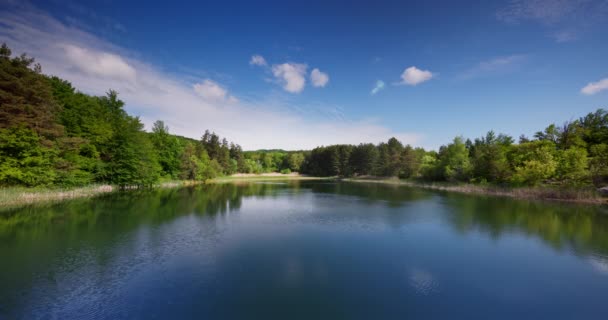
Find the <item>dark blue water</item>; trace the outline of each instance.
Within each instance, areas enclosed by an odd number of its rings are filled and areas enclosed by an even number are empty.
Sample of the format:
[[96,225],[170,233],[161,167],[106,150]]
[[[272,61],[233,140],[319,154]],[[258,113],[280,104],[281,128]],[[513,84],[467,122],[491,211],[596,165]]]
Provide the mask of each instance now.
[[143,193],[130,193],[7,212],[0,214],[0,319],[404,319],[409,318],[434,319],[608,319],[608,217],[602,208],[434,192],[400,187],[352,183],[296,182],[287,184],[273,183],[230,184]]

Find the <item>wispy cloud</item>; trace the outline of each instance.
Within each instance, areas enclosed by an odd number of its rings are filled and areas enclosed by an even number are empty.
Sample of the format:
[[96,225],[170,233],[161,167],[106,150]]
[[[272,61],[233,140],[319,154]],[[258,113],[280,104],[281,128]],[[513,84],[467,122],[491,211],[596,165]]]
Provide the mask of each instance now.
[[555,32],[553,35],[554,40],[559,43],[563,43],[572,41],[576,40],[577,36],[576,32],[572,30],[560,30],[562,31]]
[[328,74],[320,71],[320,70],[316,68],[311,71],[310,78],[311,82],[314,87],[325,87],[328,82],[329,82],[329,78]]
[[497,13],[497,19],[510,23],[519,23],[525,21],[534,21],[549,25],[557,23],[568,16],[583,8],[589,1],[585,0],[511,0],[508,5],[500,9]]
[[513,55],[497,57],[481,62],[460,74],[458,78],[465,79],[469,79],[511,72],[519,68],[526,61],[527,57],[526,55],[518,54]]
[[371,95],[375,95],[376,94],[380,91],[384,89],[385,85],[385,83],[381,80],[377,80],[375,85],[373,89],[371,91]]
[[502,21],[511,24],[518,24],[526,22],[530,22],[537,23],[545,27],[549,31],[549,35],[558,43],[569,42],[577,39],[580,34],[588,31],[598,24],[605,24],[608,13],[608,0],[511,0],[507,5],[498,10],[496,14],[497,18]]
[[[207,78],[194,80],[189,77],[184,78],[138,59],[139,54],[115,45],[79,28],[63,23],[37,8],[16,5],[0,12],[0,37],[17,53],[26,52],[42,64],[45,73],[59,76],[73,83],[78,89],[91,94],[103,94],[110,88],[117,90],[124,101],[129,112],[141,116],[143,122],[148,126],[158,119],[163,119],[176,134],[196,138],[207,128],[240,144],[246,149],[271,148],[297,149],[314,147],[320,144],[379,142],[395,136],[405,143],[419,145],[421,138],[419,134],[394,131],[375,121],[367,119],[351,120],[346,117],[328,120],[329,115],[321,119],[307,117],[307,106],[290,101],[286,102],[261,93],[255,97],[238,95],[240,101],[233,101],[232,96],[226,87]],[[285,88],[294,91],[302,90],[305,84],[306,68],[297,64],[283,64],[276,68],[277,74],[284,82]],[[292,112],[296,108],[303,111],[299,113]],[[328,109],[318,106],[322,110]]]
[[586,95],[593,95],[600,92],[601,91],[608,90],[608,78],[604,78],[596,82],[591,82],[581,89],[581,93],[585,94]]
[[433,73],[427,70],[421,70],[414,66],[412,66],[405,69],[401,76],[402,81],[399,83],[407,85],[414,86],[432,79],[435,75]]

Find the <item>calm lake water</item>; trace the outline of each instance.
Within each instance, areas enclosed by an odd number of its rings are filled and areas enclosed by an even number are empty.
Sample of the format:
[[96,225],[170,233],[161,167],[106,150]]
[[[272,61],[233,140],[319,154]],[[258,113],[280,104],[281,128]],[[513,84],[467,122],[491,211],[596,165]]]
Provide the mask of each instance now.
[[608,319],[608,215],[603,208],[456,194],[374,184],[319,182],[226,184],[113,195],[92,200],[77,200],[49,206],[0,213],[0,319],[404,319],[408,318],[553,319]]

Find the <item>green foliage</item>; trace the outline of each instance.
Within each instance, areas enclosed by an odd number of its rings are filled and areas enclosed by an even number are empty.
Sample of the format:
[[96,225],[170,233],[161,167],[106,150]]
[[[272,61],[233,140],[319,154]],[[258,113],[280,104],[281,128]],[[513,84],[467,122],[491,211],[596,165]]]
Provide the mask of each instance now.
[[34,65],[34,59],[28,57],[24,54],[20,56],[11,58],[11,51],[4,43],[0,50],[0,129],[15,127],[24,127],[33,130],[39,138],[41,143],[50,146],[52,140],[63,135],[63,127],[56,122],[56,117],[61,108],[53,98],[51,89],[45,76],[41,74],[40,64]]
[[459,180],[464,181],[468,179],[472,168],[468,154],[468,151],[462,137],[456,137],[451,144],[441,147],[438,154],[438,161],[437,163],[440,173],[445,180],[450,181],[455,181]]
[[286,168],[282,170],[287,170],[295,172],[299,172],[305,158],[303,153],[297,152],[293,153],[291,153],[286,157],[287,161]]
[[108,181],[121,187],[135,186],[142,187],[148,187],[153,185],[158,179],[161,168],[158,163],[157,156],[150,141],[147,136],[143,131],[143,126],[138,118],[127,117],[121,118],[116,125],[113,138],[111,142],[112,148],[108,151],[106,155],[111,161],[109,162],[107,174]]
[[572,147],[565,150],[559,150],[557,157],[557,177],[561,180],[574,185],[585,184],[590,175],[588,168],[588,157],[586,149],[578,147]]
[[608,144],[603,143],[594,145],[590,148],[591,156],[589,161],[590,169],[590,174],[594,185],[598,186],[602,186],[608,182]]
[[513,158],[515,172],[512,177],[512,182],[516,184],[535,185],[551,177],[555,174],[557,167],[557,162],[553,154],[555,149],[553,140],[543,140],[520,144],[514,152],[515,154]]
[[361,144],[352,148],[350,160],[351,172],[355,175],[370,175],[377,166],[377,162],[379,157],[378,149],[372,144]]
[[174,179],[178,178],[180,171],[180,156],[183,151],[179,139],[169,133],[169,129],[163,122],[159,120],[154,123],[150,137],[151,142],[158,157],[158,161],[161,167],[163,176]]
[[48,185],[52,183],[56,177],[56,173],[53,167],[54,160],[56,156],[56,150],[43,146],[40,142],[40,138],[36,132],[32,129],[21,127],[12,127],[8,129],[0,129],[0,184],[5,185],[22,185],[29,186]]
[[473,177],[479,180],[482,179],[492,182],[503,182],[508,180],[512,174],[512,170],[509,162],[507,158],[507,154],[513,142],[511,137],[501,134],[496,136],[494,132],[490,130],[485,137],[479,139],[475,139],[475,143],[469,147],[473,168]]
[[441,179],[442,175],[439,169],[437,156],[437,152],[429,152],[424,154],[421,160],[421,164],[420,168],[421,176],[424,180],[428,180],[433,181]]

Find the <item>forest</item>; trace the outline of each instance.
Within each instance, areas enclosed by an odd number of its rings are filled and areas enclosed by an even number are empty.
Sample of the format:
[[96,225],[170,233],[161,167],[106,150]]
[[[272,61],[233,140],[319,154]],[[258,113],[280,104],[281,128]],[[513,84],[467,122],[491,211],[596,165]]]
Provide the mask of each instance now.
[[174,180],[205,180],[234,173],[295,172],[316,176],[359,177],[365,176],[394,177],[427,181],[441,181],[518,186],[602,187],[608,182],[608,111],[600,109],[576,120],[557,125],[552,124],[530,137],[521,136],[516,140],[511,136],[490,131],[484,136],[472,140],[459,137],[435,151],[404,145],[394,138],[378,144],[340,145],[322,146],[309,151],[293,151],[273,150],[243,151],[241,146],[205,129],[199,140],[173,135],[163,121],[156,121],[150,132],[145,131],[140,118],[127,114],[117,92],[110,90],[103,96],[93,96],[80,92],[70,83],[57,77],[43,74],[42,67],[26,55],[13,56],[11,51],[4,43],[0,50],[0,186],[80,186],[96,183],[110,184],[122,187],[151,187],[161,181]]

